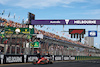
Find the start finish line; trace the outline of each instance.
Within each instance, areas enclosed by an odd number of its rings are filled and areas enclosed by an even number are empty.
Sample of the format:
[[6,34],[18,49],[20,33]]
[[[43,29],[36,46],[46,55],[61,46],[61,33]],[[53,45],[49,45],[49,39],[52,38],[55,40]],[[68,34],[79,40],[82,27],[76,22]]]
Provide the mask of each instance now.
[[100,20],[70,20],[64,19],[66,20],[31,20],[31,24],[34,25],[100,25]]

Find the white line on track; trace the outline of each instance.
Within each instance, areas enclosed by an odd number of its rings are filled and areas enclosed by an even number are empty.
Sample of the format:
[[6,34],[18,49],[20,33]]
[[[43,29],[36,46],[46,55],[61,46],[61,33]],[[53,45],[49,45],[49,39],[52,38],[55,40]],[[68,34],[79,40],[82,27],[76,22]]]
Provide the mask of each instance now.
[[0,67],[2,66],[6,66],[17,65],[22,65],[29,64],[33,64],[31,63],[14,63],[10,64],[0,64]]

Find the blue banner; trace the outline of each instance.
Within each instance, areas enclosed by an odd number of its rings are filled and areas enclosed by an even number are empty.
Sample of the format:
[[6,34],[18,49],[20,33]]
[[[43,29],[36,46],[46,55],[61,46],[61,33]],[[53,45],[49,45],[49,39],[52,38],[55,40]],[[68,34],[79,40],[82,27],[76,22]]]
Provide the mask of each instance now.
[[88,37],[97,37],[97,31],[88,31]]

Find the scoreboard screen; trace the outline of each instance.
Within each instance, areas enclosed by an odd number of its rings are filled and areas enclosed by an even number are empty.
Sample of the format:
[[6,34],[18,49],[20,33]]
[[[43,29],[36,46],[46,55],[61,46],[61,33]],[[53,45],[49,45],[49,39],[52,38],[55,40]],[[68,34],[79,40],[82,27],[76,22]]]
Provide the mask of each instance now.
[[31,20],[35,20],[35,15],[29,12],[28,16],[28,20],[29,24],[31,24]]
[[85,29],[69,29],[69,34],[85,34]]
[[85,30],[86,29],[69,29],[69,34],[71,34],[71,38],[82,38],[80,37],[84,38]]

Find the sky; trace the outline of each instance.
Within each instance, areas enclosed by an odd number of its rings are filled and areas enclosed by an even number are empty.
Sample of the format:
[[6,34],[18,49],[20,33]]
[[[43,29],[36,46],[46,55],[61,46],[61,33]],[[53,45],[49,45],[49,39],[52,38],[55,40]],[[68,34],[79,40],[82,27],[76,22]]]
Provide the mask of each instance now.
[[[30,12],[34,14],[35,14],[35,19],[45,19],[43,20],[50,19],[100,19],[100,0],[15,0],[17,1],[13,0],[0,0],[0,12],[1,14],[4,9],[5,11],[4,15],[0,15],[0,17],[6,18],[6,19],[21,23],[23,18],[25,19],[23,20],[27,20],[28,16],[28,12]],[[45,25],[43,26],[45,27],[41,28],[37,26],[36,28],[44,30],[48,32],[51,32],[61,36],[64,36],[63,35],[60,34],[64,33],[60,31],[63,31],[63,26],[61,25]],[[97,27],[94,25],[89,26],[91,25],[65,25],[64,28],[65,31],[69,31],[67,30],[75,28],[80,29],[86,29],[86,31],[93,30],[97,30]],[[98,36],[94,38],[94,46],[98,48],[99,48],[100,43],[99,38],[100,40],[100,33],[98,32]],[[55,33],[55,32],[51,30],[47,30],[46,27],[52,27],[50,28],[54,29],[60,33]],[[64,32],[65,34],[69,35],[69,33],[68,32]],[[88,33],[86,32],[85,36],[88,36]],[[67,37],[65,35],[64,37],[71,39],[72,38]],[[98,27],[98,31],[99,31],[100,27],[99,25]],[[8,15],[10,12],[10,17],[8,17]],[[73,38],[72,39],[73,40],[77,40]],[[14,17],[14,13],[15,15],[15,20]],[[20,18],[18,21],[19,16]],[[84,40],[84,39],[85,38],[81,39]]]

